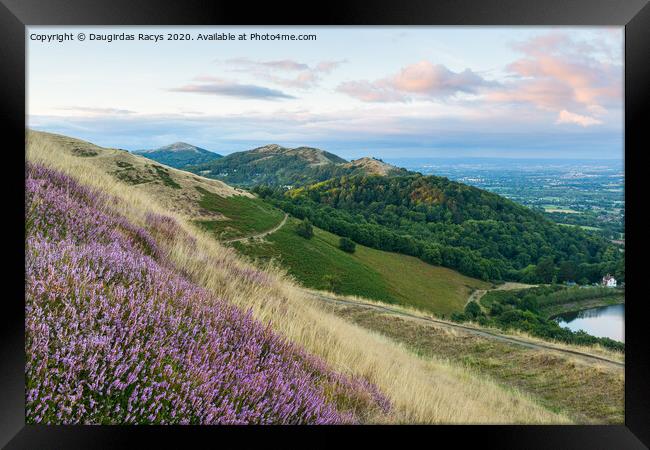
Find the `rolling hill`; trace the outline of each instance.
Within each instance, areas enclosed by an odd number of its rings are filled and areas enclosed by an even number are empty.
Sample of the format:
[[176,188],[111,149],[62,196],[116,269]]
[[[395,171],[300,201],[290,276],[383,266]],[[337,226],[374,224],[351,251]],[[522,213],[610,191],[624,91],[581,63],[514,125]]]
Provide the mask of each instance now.
[[338,176],[364,174],[402,174],[406,171],[372,158],[363,158],[349,162],[334,154],[318,149],[307,147],[300,147],[292,149],[273,144],[247,151],[234,153],[217,160],[198,165],[188,166],[186,169],[204,176],[225,181],[232,185],[248,187],[259,185],[279,186],[290,187],[323,181]]
[[221,158],[223,156],[205,149],[183,142],[178,142],[155,149],[134,151],[133,153],[137,154],[174,168],[184,168],[191,165],[195,165],[209,162]]
[[188,172],[164,166],[140,155],[123,150],[100,147],[86,141],[50,133],[38,133],[31,131],[32,135],[47,140],[48,144],[56,147],[58,157],[88,162],[115,180],[131,186],[136,190],[145,192],[154,197],[165,207],[185,217],[202,220],[216,220],[225,218],[219,212],[202,208],[200,202],[202,195],[199,189],[227,198],[232,196],[255,197],[249,192],[232,187],[218,180],[204,178]]

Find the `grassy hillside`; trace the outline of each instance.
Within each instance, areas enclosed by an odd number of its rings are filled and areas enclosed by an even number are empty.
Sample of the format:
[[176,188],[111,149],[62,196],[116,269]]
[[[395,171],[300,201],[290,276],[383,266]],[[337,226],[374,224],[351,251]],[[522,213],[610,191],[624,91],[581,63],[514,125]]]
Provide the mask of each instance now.
[[[489,284],[460,274],[449,269],[428,264],[414,257],[381,251],[358,245],[353,255],[338,249],[339,237],[316,227],[313,239],[306,239],[296,234],[294,230],[297,221],[293,218],[281,229],[266,238],[266,242],[237,242],[234,247],[248,256],[266,261],[274,258],[293,276],[307,287],[318,289],[334,289],[341,294],[362,296],[391,303],[397,303],[440,314],[449,314],[455,311],[462,311],[472,289],[485,289]],[[335,287],[326,277],[336,277]]]
[[259,184],[285,184],[291,181],[293,176],[309,170],[315,168],[346,163],[345,160],[331,153],[314,148],[302,147],[292,149],[273,144],[246,151],[229,154],[223,158],[202,164],[193,165],[187,169],[206,176],[223,180],[234,185],[251,186]]
[[155,163],[151,160],[127,151],[100,147],[85,141],[61,135],[29,131],[31,135],[57,148],[57,157],[62,158],[69,158],[73,161],[89,165],[109,177],[113,183],[124,184],[133,188],[129,192],[142,192],[153,197],[167,209],[179,214],[186,218],[197,218],[203,220],[212,220],[224,217],[221,213],[201,208],[199,204],[203,196],[199,188],[225,198],[230,198],[234,196],[253,197],[250,193],[230,186],[218,180],[210,179]]
[[331,153],[322,150],[306,147],[290,149],[276,145],[269,145],[248,151],[233,153],[221,159],[188,167],[187,170],[212,178],[223,180],[232,185],[250,187],[259,185],[282,186],[292,186],[309,184],[340,176],[349,176],[361,174],[378,174],[382,175],[405,174],[409,172],[372,158],[363,158],[349,162]]
[[[153,236],[157,246],[166,259],[165,268],[206,291],[206,295],[251,311],[254,318],[305,351],[322,358],[330,368],[343,376],[358,377],[376,385],[392,404],[389,412],[368,408],[357,402],[349,405],[363,422],[418,423],[570,423],[565,414],[550,411],[519,390],[500,385],[467,369],[434,357],[418,356],[392,340],[353,324],[326,311],[281,274],[270,269],[263,272],[241,260],[233,250],[221,245],[210,235],[203,232],[188,221],[187,214],[194,206],[175,209],[168,196],[181,195],[195,196],[195,183],[211,184],[190,175],[186,179],[172,169],[168,175],[182,187],[176,189],[161,183],[153,188],[122,182],[113,175],[112,151],[91,147],[94,156],[75,155],[72,150],[81,142],[69,138],[61,139],[48,134],[29,132],[27,146],[27,161],[60,171],[83,186],[98,190],[111,197],[110,208],[134,226],[148,228],[147,217],[155,215],[171,218],[179,227],[172,230],[159,229]],[[118,395],[123,388],[116,384]]]
[[329,285],[324,277],[331,276],[338,278],[336,290],[340,293],[362,295],[388,302],[396,302],[395,298],[390,293],[387,284],[380,273],[372,267],[364,264],[353,256],[340,250],[333,243],[337,237],[316,228],[313,239],[306,239],[296,234],[294,228],[298,222],[291,218],[283,228],[265,238],[265,242],[238,242],[233,245],[237,250],[248,256],[267,262],[273,259],[277,260],[296,280],[307,287],[319,289],[330,289]]
[[196,189],[202,196],[198,205],[205,211],[222,215],[224,217],[217,220],[197,219],[196,223],[213,234],[221,240],[225,240],[252,235],[268,230],[279,224],[283,217],[283,212],[256,198],[241,196],[222,197],[197,185]]

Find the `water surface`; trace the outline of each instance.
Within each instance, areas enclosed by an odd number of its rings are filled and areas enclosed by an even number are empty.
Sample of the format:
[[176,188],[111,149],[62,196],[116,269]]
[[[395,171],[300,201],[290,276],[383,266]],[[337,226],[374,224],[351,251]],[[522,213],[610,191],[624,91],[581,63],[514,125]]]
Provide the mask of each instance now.
[[560,326],[570,329],[574,331],[583,330],[589,334],[599,337],[607,337],[619,341],[624,342],[624,326],[625,304],[613,305],[593,308],[577,312],[562,314],[556,318]]

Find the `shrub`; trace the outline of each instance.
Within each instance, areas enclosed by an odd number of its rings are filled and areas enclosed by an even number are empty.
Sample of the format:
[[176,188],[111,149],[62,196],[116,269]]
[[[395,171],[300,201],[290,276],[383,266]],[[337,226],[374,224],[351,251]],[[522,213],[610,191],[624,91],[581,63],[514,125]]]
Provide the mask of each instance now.
[[459,323],[464,322],[468,320],[467,316],[463,313],[453,312],[450,317],[451,320]]
[[339,243],[339,248],[344,251],[350,253],[354,253],[356,249],[356,245],[355,242],[350,239],[346,237],[341,237]]
[[307,239],[311,239],[314,235],[313,228],[312,224],[307,220],[303,220],[303,221],[296,225],[295,232],[300,236]]
[[482,311],[480,307],[477,302],[471,301],[466,305],[465,310],[465,315],[473,319],[477,318],[483,315]]
[[323,281],[325,284],[327,289],[333,292],[337,292],[340,290],[341,284],[341,280],[339,276],[335,275],[329,275],[329,274],[322,277]]

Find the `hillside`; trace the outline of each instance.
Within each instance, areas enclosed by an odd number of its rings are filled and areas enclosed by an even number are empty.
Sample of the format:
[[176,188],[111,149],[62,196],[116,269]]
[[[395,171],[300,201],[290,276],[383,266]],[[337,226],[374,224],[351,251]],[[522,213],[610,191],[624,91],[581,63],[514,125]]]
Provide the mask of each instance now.
[[178,223],[172,217],[148,213],[144,226],[138,226],[114,209],[114,199],[98,190],[81,185],[71,177],[37,163],[28,163],[26,186],[27,219],[26,224],[26,324],[27,348],[26,381],[28,392],[26,415],[27,423],[66,424],[318,424],[356,422],[361,418],[345,405],[371,406],[373,402],[388,409],[388,402],[373,387],[330,371],[321,361],[291,345],[247,314],[170,269],[169,257],[156,238],[170,239],[170,234],[184,234]]
[[340,237],[316,228],[312,239],[306,239],[295,233],[296,220],[292,219],[285,226],[262,241],[237,242],[234,247],[242,253],[263,263],[274,260],[305,287],[323,290],[333,290],[342,295],[354,295],[390,303],[414,307],[421,310],[448,316],[452,313],[462,311],[473,289],[485,289],[489,284],[460,274],[450,269],[431,265],[413,257],[374,249],[359,244],[353,254],[342,251],[338,246]]
[[[222,184],[169,169],[163,177],[144,159],[130,154],[127,163],[137,166],[127,178],[114,173],[117,151],[50,134],[28,132],[27,161],[37,169],[31,169],[36,201],[29,200],[26,219],[28,262],[33,268],[46,267],[48,271],[28,269],[28,307],[26,311],[28,329],[27,401],[29,422],[71,423],[78,420],[107,423],[214,423],[227,417],[240,423],[287,423],[349,420],[372,423],[569,423],[566,413],[543,407],[522,391],[495,382],[442,359],[418,356],[400,344],[328,312],[277,270],[255,268],[191,223],[194,206],[172,210],[167,195],[195,195],[197,184],[209,189],[223,189],[224,198],[237,199],[237,191]],[[203,409],[206,399],[220,399],[210,405],[226,405],[229,398],[251,407],[228,416],[224,410]],[[62,410],[62,418],[48,411],[56,403],[46,403],[49,392],[56,393],[55,401],[86,408]],[[215,384],[195,381],[222,379],[212,375],[232,373],[228,366],[239,373],[217,394]],[[275,406],[255,415],[261,405],[250,390],[259,386],[269,405],[292,405],[288,410]],[[266,355],[273,354],[273,361],[260,361],[253,350],[245,358],[234,351],[261,347]],[[286,370],[282,362],[290,355],[305,355],[307,373],[298,362]],[[135,391],[154,398],[150,403],[128,405]],[[63,377],[41,378],[68,363],[74,364]],[[123,351],[125,366],[107,357],[111,351]],[[227,352],[215,340],[226,333],[231,344]],[[296,387],[285,396],[276,381]],[[76,388],[83,379],[89,382],[79,398]],[[254,320],[243,318],[241,310],[250,310]],[[268,327],[261,336],[256,320]],[[140,171],[152,179],[141,184]],[[177,382],[192,389],[175,390]],[[269,369],[274,376],[253,373]],[[65,300],[66,308],[50,308]],[[192,399],[183,410],[188,391]],[[75,353],[84,348],[95,353]],[[240,383],[244,380],[255,379],[256,383]],[[57,182],[67,186],[57,191]],[[63,199],[65,208],[55,206]],[[87,324],[106,324],[97,328]]]
[[269,184],[276,185],[294,182],[296,175],[315,169],[321,169],[338,164],[347,163],[343,159],[331,153],[318,149],[306,147],[300,147],[292,149],[273,144],[247,151],[232,153],[218,160],[188,167],[192,172],[213,178],[224,180],[233,185],[250,186],[261,184]]
[[555,224],[538,213],[495,194],[441,177],[413,174],[405,176],[367,176],[341,177],[287,191],[279,189],[256,191],[282,209],[298,218],[307,218],[319,227],[370,247],[415,256],[427,262],[455,269],[466,275],[485,280],[503,280],[550,283],[554,278],[597,281],[606,273],[624,274],[624,256],[605,239]]
[[160,165],[145,157],[123,150],[104,148],[85,141],[60,135],[30,131],[31,134],[47,140],[49,144],[57,146],[59,155],[83,159],[95,166],[115,180],[133,186],[136,190],[145,192],[153,196],[167,208],[186,217],[198,218],[202,220],[216,220],[225,218],[217,211],[211,211],[201,207],[200,202],[202,195],[198,189],[202,189],[224,198],[228,198],[233,196],[254,197],[250,193],[230,186],[220,181],[199,176],[183,171]]
[[174,168],[184,168],[191,165],[195,165],[209,162],[220,158],[223,156],[218,154],[196,146],[182,142],[177,142],[169,145],[154,149],[133,151],[137,154]]
[[365,174],[385,175],[402,174],[409,172],[372,158],[362,158],[349,162],[331,153],[314,148],[302,147],[291,149],[275,145],[268,145],[252,150],[230,154],[218,160],[203,164],[187,167],[186,169],[204,176],[225,181],[232,185],[247,187],[262,185],[277,187],[288,187],[301,186],[326,180],[335,177]]

